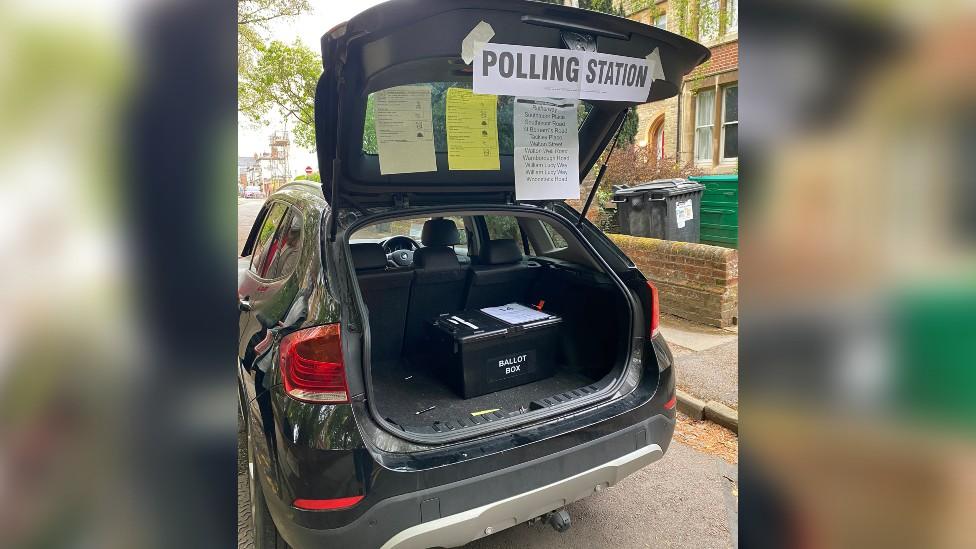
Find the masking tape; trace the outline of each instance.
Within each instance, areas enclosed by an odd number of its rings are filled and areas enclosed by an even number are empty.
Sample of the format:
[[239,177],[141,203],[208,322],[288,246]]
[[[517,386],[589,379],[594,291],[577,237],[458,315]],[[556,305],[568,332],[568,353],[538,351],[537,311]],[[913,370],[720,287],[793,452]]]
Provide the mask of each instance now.
[[479,54],[485,44],[491,40],[495,33],[491,25],[481,20],[462,41],[461,56],[466,64],[471,64],[475,56]]

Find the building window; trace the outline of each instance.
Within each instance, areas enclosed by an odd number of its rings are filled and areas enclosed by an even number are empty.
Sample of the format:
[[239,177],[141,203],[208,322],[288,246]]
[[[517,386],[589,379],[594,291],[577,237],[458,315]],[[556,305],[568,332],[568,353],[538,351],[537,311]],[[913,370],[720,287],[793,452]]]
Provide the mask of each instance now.
[[698,17],[699,35],[700,42],[709,42],[715,40],[719,34],[719,26],[720,0],[702,0],[700,5]]
[[725,31],[727,33],[737,33],[738,15],[738,0],[726,0],[727,17]]
[[713,130],[715,115],[715,91],[712,89],[699,91],[696,97],[695,120],[695,161],[699,163],[711,162],[712,158],[712,144]]
[[738,123],[737,93],[738,89],[737,85],[723,88],[723,105],[722,128],[721,142],[722,160],[735,160],[738,156],[738,141],[737,137]]
[[655,119],[650,126],[648,132],[649,140],[645,144],[649,146],[648,155],[648,159],[661,160],[664,156],[664,127],[665,115],[662,114]]
[[662,29],[667,30],[667,14],[663,13],[658,15],[653,18],[653,26]]
[[655,158],[660,161],[664,156],[664,124],[662,119],[662,121],[655,131],[654,136]]

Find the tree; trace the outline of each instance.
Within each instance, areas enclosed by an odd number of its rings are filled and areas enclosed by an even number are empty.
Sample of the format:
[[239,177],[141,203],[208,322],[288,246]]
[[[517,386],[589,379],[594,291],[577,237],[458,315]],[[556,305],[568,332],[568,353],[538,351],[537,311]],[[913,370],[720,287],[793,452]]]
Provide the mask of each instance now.
[[659,179],[677,178],[698,175],[702,173],[691,161],[683,165],[675,158],[669,157],[657,159],[652,146],[636,146],[621,147],[617,146],[610,158],[601,190],[609,191],[613,184],[631,184]]
[[639,118],[635,108],[630,108],[626,116],[620,129],[619,138],[620,145],[634,145],[639,123]]
[[291,122],[296,144],[311,150],[315,148],[314,127],[314,97],[316,85],[323,68],[317,54],[296,40],[291,46],[277,40],[257,47],[258,56],[253,66],[240,72],[238,85],[239,111],[255,122],[264,122],[265,115],[272,109],[276,109],[287,121]]
[[321,176],[320,172],[315,171],[310,175],[303,174],[299,175],[294,178],[296,180],[306,180],[318,182],[321,182]]
[[257,51],[264,43],[264,36],[269,30],[269,24],[276,19],[293,18],[312,10],[308,0],[238,0],[238,54],[239,72],[249,69],[255,60]]
[[624,16],[624,10],[614,5],[613,0],[579,0],[579,7],[581,8],[620,16]]

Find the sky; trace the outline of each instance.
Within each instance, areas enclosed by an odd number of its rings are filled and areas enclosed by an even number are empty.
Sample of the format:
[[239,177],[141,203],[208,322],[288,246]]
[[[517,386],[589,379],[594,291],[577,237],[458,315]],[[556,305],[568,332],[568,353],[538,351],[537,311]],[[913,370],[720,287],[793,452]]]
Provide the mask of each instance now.
[[[360,12],[381,2],[381,0],[346,0],[339,2],[332,0],[311,0],[313,12],[289,21],[277,21],[272,24],[270,34],[264,37],[268,40],[279,40],[290,44],[297,38],[316,53],[320,51],[319,41],[322,35],[336,25],[346,21]],[[267,119],[271,126],[262,126],[252,123],[244,117],[239,117],[238,128],[238,156],[251,156],[257,152],[269,152],[268,139],[272,131],[286,129],[282,117],[270,112]],[[289,154],[290,166],[293,175],[303,174],[306,166],[310,166],[317,171],[318,165],[314,151],[309,151],[293,145]]]

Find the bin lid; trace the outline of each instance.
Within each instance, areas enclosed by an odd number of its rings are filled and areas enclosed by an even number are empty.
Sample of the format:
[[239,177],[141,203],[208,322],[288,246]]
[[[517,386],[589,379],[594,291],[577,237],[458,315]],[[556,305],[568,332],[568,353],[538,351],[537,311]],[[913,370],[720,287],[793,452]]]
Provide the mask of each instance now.
[[614,197],[625,197],[648,192],[660,192],[667,195],[675,195],[704,190],[704,185],[687,179],[678,178],[656,180],[634,186],[621,186],[614,189]]
[[721,174],[719,175],[692,176],[689,178],[694,181],[703,182],[711,181],[714,182],[738,182],[738,174]]

